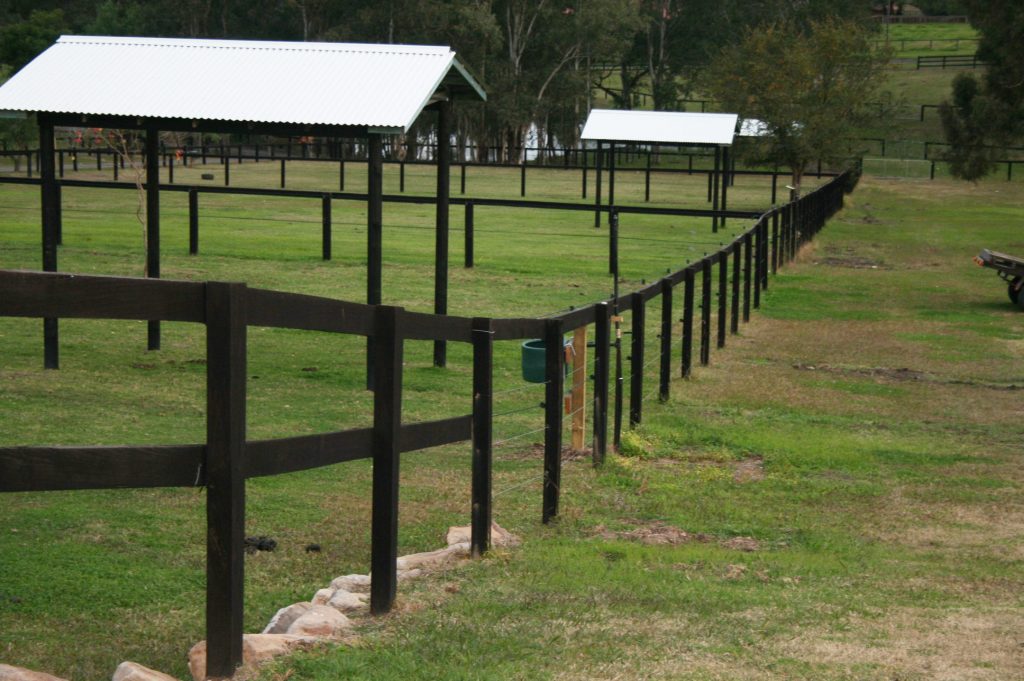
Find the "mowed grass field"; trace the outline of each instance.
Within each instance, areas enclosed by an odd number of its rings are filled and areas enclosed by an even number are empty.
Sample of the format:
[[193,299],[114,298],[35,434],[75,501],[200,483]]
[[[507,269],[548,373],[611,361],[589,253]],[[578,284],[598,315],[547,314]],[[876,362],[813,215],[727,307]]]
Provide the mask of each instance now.
[[[265,671],[265,679],[1013,678],[1021,667],[1021,505],[1019,385],[1024,384],[1024,317],[1009,305],[1000,282],[968,261],[981,246],[1022,252],[1019,189],[1006,185],[867,181],[811,247],[775,278],[752,322],[689,381],[676,381],[668,404],[645,401],[645,425],[624,437],[623,455],[596,471],[585,458],[565,461],[561,518],[549,527],[540,524],[541,388],[519,380],[517,344],[498,344],[495,519],[522,537],[523,546],[402,587],[394,615],[360,622],[357,645],[297,657]],[[0,660],[77,679],[107,679],[119,661],[129,658],[185,678],[185,651],[203,636],[204,497],[194,489],[4,495],[0,504]],[[0,438],[4,444],[194,442],[204,437],[201,329],[167,323],[163,351],[146,353],[143,324],[62,321],[62,370],[42,372],[39,321],[0,320]],[[358,204],[335,202],[335,260],[319,261],[319,201],[203,196],[201,255],[187,257],[185,195],[163,197],[165,278],[239,280],[257,286],[361,300],[365,292],[365,214]],[[369,569],[369,464],[357,462],[298,474],[250,481],[247,532],[276,538],[279,549],[247,558],[246,630],[259,631],[277,608],[309,597],[334,576]],[[606,229],[594,230],[592,214],[477,208],[477,269],[452,268],[452,314],[538,315],[608,295]],[[362,389],[362,342],[318,334],[250,329],[249,437],[301,434],[369,424],[371,396]],[[131,191],[66,189],[61,270],[140,275],[143,249]],[[400,552],[436,549],[448,525],[468,523],[469,450],[454,445],[403,457]],[[702,256],[744,223],[713,236],[707,220],[623,216],[623,291]],[[385,302],[430,310],[433,207],[385,207]],[[411,421],[469,412],[469,349],[451,345],[449,369],[430,368],[429,343],[408,344],[404,417]],[[36,268],[39,260],[37,190],[1,185],[0,267]],[[518,194],[518,175],[471,170],[470,194]],[[705,184],[698,178],[653,195],[657,201],[703,208]],[[274,187],[276,168],[242,164],[232,182]],[[551,197],[571,198],[580,186],[577,174],[546,170]],[[736,206],[767,205],[767,187],[738,180]],[[461,215],[453,209],[452,264],[461,260]],[[338,176],[309,169],[309,186],[334,188]],[[654,357],[657,304],[648,309],[648,357]],[[426,172],[411,190],[428,193],[433,181]],[[656,365],[649,366],[645,388],[654,392]],[[346,186],[358,191],[359,172],[353,168]]]

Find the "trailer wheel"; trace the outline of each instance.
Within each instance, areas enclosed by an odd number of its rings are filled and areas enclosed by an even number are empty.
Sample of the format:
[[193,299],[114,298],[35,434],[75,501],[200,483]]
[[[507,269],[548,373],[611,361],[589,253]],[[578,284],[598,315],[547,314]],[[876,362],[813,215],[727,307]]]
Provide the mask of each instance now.
[[1014,277],[1008,285],[1008,295],[1012,303],[1019,304],[1020,300],[1020,295],[1021,277]]

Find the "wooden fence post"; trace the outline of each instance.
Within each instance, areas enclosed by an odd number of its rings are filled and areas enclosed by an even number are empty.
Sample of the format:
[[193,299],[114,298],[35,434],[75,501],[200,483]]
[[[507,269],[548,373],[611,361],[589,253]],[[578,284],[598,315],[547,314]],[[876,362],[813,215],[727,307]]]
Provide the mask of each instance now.
[[753,308],[757,310],[760,306],[760,297],[762,274],[762,270],[763,220],[756,222],[753,232],[754,246],[753,261],[754,269],[753,292]]
[[667,401],[670,395],[671,365],[671,341],[673,321],[672,316],[673,289],[671,280],[666,277],[661,282],[662,311],[660,341],[660,375],[659,396],[661,401]]
[[681,376],[685,378],[690,376],[692,371],[692,361],[694,301],[695,273],[690,266],[684,272],[684,308],[682,324],[682,341]]
[[330,194],[325,194],[321,196],[322,210],[322,259],[326,261],[331,260],[332,254],[332,231],[331,198]]
[[473,373],[472,489],[471,494],[471,550],[474,557],[481,557],[489,549],[492,512],[492,435],[493,413],[493,331],[490,319],[473,318]]
[[382,614],[391,610],[397,590],[397,555],[400,442],[402,387],[403,340],[401,326],[401,308],[389,306],[378,306],[375,311],[372,351],[374,355],[373,368],[374,399],[371,568],[371,613]]
[[635,292],[631,297],[631,359],[630,369],[631,373],[630,412],[629,421],[631,429],[640,424],[642,419],[642,408],[644,375],[645,317],[646,305],[642,295]]
[[740,290],[741,263],[740,254],[740,246],[739,242],[734,242],[732,249],[733,271],[731,284],[732,290],[732,300],[731,309],[730,330],[733,335],[737,334],[739,330]]
[[472,268],[474,265],[474,232],[475,228],[474,203],[470,200],[465,202],[464,223],[464,250],[465,268]]
[[210,677],[231,677],[242,660],[245,508],[246,370],[246,288],[244,284],[208,283],[206,287],[207,363],[207,435],[205,471],[197,471],[197,479],[205,479],[207,490],[207,584],[206,603],[207,663],[206,674]]
[[701,263],[702,274],[700,344],[700,361],[702,366],[706,366],[710,363],[711,291],[712,287],[711,266],[711,258],[706,256]]
[[345,161],[343,155],[339,161],[339,191],[344,193],[345,189]]
[[771,257],[771,270],[772,274],[777,274],[779,249],[779,212],[776,208],[772,213]]
[[594,450],[593,461],[595,465],[602,464],[605,460],[607,449],[608,404],[611,342],[610,335],[610,311],[607,301],[596,304],[595,313],[595,359],[594,382],[593,427]]
[[198,203],[198,191],[194,188],[190,188],[188,194],[189,216],[189,255],[195,255],[198,253],[199,243],[199,226]]
[[718,254],[718,299],[717,322],[717,348],[724,348],[726,343],[726,326],[728,294],[727,288],[728,282],[728,265],[729,255],[727,250],[723,249]]
[[744,246],[743,287],[743,322],[749,322],[751,305],[751,288],[752,240],[752,235],[748,231],[744,236],[743,242]]
[[560,484],[563,413],[563,374],[564,352],[561,321],[555,319],[550,319],[545,321],[545,370],[546,378],[545,401],[545,438],[542,522],[547,523],[558,514]]
[[286,159],[283,157],[280,161],[280,188],[284,189],[286,185]]

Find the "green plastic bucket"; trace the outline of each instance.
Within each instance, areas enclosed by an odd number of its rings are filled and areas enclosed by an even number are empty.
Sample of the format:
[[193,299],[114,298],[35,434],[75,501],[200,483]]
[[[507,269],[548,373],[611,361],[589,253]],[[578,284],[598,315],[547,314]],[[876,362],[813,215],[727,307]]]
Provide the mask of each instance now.
[[[532,339],[522,343],[522,356],[521,360],[522,370],[522,376],[525,381],[533,383],[545,383],[546,353],[545,343],[543,339]],[[568,372],[568,364],[564,364],[565,371]],[[565,341],[565,345],[569,345],[572,341]]]

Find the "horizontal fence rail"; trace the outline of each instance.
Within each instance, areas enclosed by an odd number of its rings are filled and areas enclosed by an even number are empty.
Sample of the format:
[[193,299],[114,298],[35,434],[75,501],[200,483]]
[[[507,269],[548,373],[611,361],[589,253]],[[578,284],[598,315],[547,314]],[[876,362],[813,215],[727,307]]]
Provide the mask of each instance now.
[[[625,385],[629,385],[628,421],[634,427],[643,420],[645,307],[660,296],[662,307],[658,356],[648,361],[660,363],[658,397],[668,400],[671,366],[681,347],[680,370],[685,377],[692,371],[693,338],[698,338],[701,364],[709,364],[712,348],[726,345],[726,318],[731,316],[732,334],[758,305],[769,275],[790,260],[842,205],[844,193],[851,191],[857,176],[848,171],[803,197],[753,217],[754,225],[718,250],[637,290],[541,318],[472,318],[414,312],[395,307],[250,288],[243,284],[185,282],[44,272],[0,271],[0,317],[67,318],[164,321],[202,324],[206,327],[207,441],[201,444],[83,447],[70,446],[0,447],[0,493],[134,487],[206,487],[207,496],[207,675],[230,677],[241,662],[245,480],[364,459],[373,460],[371,612],[389,611],[397,589],[397,545],[400,454],[468,440],[472,445],[471,543],[474,556],[488,550],[492,500],[493,343],[498,341],[544,338],[545,405],[542,518],[546,522],[559,514],[565,369],[564,334],[583,327],[595,326],[593,429],[595,465],[605,459],[609,427],[619,443]],[[368,337],[374,397],[372,424],[360,428],[266,440],[247,440],[245,433],[247,330],[252,325]],[[427,422],[404,423],[401,414],[404,341],[408,340],[464,342],[473,348],[473,393],[465,398],[471,413]],[[631,351],[628,381],[623,372],[621,313],[630,313]],[[682,307],[681,345],[673,347],[671,311]],[[711,288],[718,287],[718,324],[712,344]],[[695,304],[694,285],[703,281],[701,302]],[[673,302],[674,288],[683,285],[684,293]]]

